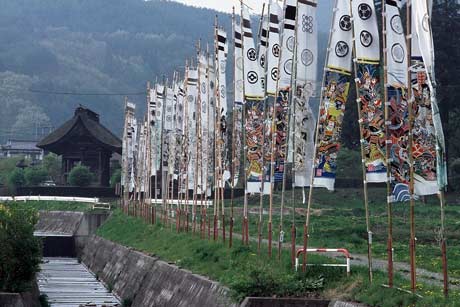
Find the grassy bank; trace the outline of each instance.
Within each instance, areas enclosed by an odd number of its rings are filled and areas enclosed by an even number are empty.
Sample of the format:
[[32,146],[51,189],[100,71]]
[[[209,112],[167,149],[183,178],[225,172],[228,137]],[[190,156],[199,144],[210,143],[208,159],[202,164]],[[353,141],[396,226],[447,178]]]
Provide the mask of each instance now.
[[[332,299],[354,300],[364,302],[374,306],[409,306],[415,303],[419,306],[456,306],[455,302],[460,301],[460,293],[452,292],[449,300],[445,301],[440,288],[419,284],[420,293],[425,297],[421,298],[396,290],[382,288],[381,284],[386,283],[386,276],[381,272],[375,272],[375,282],[370,286],[367,280],[367,272],[365,267],[353,267],[351,276],[347,278],[343,268],[310,267],[306,274],[296,273],[290,268],[289,255],[287,251],[283,252],[281,261],[270,259],[264,254],[258,256],[255,244],[248,247],[242,246],[237,239],[234,247],[230,250],[220,242],[211,242],[207,240],[202,240],[190,233],[178,233],[161,225],[149,225],[138,219],[126,216],[117,209],[110,219],[98,230],[98,234],[105,238],[150,254],[154,254],[167,261],[175,263],[180,266],[218,281],[230,288],[233,296],[237,301],[248,295],[263,296],[298,296],[321,297]],[[316,255],[309,255],[309,262],[314,263],[331,262],[331,259]],[[409,282],[396,275],[396,284],[403,285],[407,289]]]
[[[353,253],[367,254],[367,236],[362,189],[348,189],[338,189],[332,193],[322,189],[316,189],[313,195],[313,200],[309,244],[313,247],[346,248]],[[415,216],[417,244],[417,266],[435,272],[442,272],[441,252],[439,245],[440,213],[439,201],[436,196],[426,197],[425,202],[420,200],[416,202]],[[374,258],[387,259],[387,218],[386,191],[382,188],[369,188],[369,207],[371,230],[373,234],[373,248]],[[445,232],[448,244],[449,276],[460,278],[460,202],[459,195],[450,194],[447,199]],[[410,236],[409,219],[409,203],[394,203],[393,208],[393,233],[395,261],[409,262],[409,240]],[[305,211],[306,205],[301,203],[302,195],[301,190],[296,190],[293,201],[291,191],[286,191],[286,201],[283,228],[285,241],[289,243],[291,239],[290,228],[293,220],[292,215],[293,202],[296,208],[295,222],[297,229],[296,243],[301,245],[303,241],[303,226],[305,222]],[[257,237],[258,209],[259,195],[248,198],[251,205],[250,224],[250,234]],[[274,200],[273,228],[276,229],[274,237],[278,236],[277,232],[280,219],[280,193],[275,193]],[[243,204],[243,199],[235,199],[235,223],[236,231],[241,232],[241,212]],[[268,238],[267,226],[268,196],[264,198],[263,237]],[[226,216],[230,217],[229,201],[226,201]]]
[[92,210],[92,204],[86,203],[73,202],[59,201],[28,201],[26,202],[20,201],[18,202],[6,202],[4,203],[6,206],[14,204],[20,207],[25,208],[29,208],[34,209],[40,211],[40,210],[49,211],[79,211],[83,212]]

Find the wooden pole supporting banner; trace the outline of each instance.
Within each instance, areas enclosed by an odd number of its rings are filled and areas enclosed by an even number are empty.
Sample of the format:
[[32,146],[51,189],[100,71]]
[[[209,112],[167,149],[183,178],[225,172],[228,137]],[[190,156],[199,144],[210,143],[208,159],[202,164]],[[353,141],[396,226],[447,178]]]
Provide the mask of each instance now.
[[415,218],[415,208],[414,185],[414,170],[413,147],[413,133],[414,109],[413,111],[414,103],[414,99],[412,93],[412,87],[410,83],[411,77],[411,67],[412,47],[411,49],[412,41],[412,2],[411,0],[407,0],[407,7],[406,14],[407,12],[406,22],[407,36],[406,40],[407,48],[407,62],[408,60],[407,78],[409,86],[407,88],[407,94],[409,118],[409,154],[410,176],[409,186],[410,200],[410,240],[409,244],[410,250],[410,266],[411,288],[412,292],[416,293],[416,257]]
[[[373,279],[372,264],[372,235],[370,223],[368,192],[367,175],[365,163],[366,159],[365,153],[364,136],[364,120],[365,114],[363,114],[361,107],[361,98],[359,95],[359,87],[358,82],[362,82],[358,78],[358,58],[356,50],[356,40],[354,26],[354,22],[352,26],[353,56],[353,65],[355,73],[355,87],[357,98],[356,102],[357,102],[358,119],[359,127],[360,143],[361,163],[361,167],[363,182],[364,205],[365,209],[366,230],[367,234],[367,241],[368,249],[367,247],[368,267],[368,278],[371,283]],[[351,12],[351,17],[353,21],[353,15]],[[383,8],[385,5],[383,2],[382,4]]]
[[[311,176],[309,193],[308,197],[306,217],[304,226],[303,243],[303,249],[306,251],[303,253],[302,266],[302,271],[305,272],[307,264],[307,250],[308,246],[309,230],[311,210],[312,204],[314,184],[315,171],[315,167],[314,162],[318,153],[319,130],[320,126],[319,119],[316,125],[315,142],[313,160],[312,171]],[[330,28],[331,30],[328,41],[328,47],[331,44],[332,33],[334,25],[333,23],[336,15],[336,10],[334,10]],[[318,114],[320,114],[321,108],[324,107],[322,104],[324,96],[324,89],[322,89],[321,92],[319,109]],[[324,68],[322,84],[324,84],[325,78],[326,77],[327,67]],[[326,63],[328,62],[329,54],[329,47],[326,55]],[[335,0],[334,8],[336,8],[339,0]]]

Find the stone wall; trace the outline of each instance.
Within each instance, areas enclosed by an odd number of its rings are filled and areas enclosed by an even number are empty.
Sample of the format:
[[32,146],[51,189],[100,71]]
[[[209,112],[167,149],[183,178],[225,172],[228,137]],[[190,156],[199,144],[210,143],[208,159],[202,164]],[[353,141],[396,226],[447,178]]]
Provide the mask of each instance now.
[[33,281],[32,287],[29,291],[20,293],[8,293],[0,292],[0,306],[3,307],[40,307],[41,305],[39,301],[39,291],[38,286],[35,280]]
[[80,258],[82,262],[106,284],[122,301],[131,299],[133,307],[138,306],[146,307],[153,306],[210,306],[239,306],[230,300],[228,293],[228,289],[215,282],[172,265],[158,259],[96,236],[90,236]]

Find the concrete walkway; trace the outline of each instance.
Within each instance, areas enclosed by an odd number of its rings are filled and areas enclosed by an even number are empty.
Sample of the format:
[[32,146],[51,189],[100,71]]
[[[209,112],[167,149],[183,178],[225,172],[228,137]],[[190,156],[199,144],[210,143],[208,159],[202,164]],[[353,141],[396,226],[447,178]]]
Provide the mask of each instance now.
[[78,263],[77,259],[69,258],[44,258],[41,267],[41,271],[37,276],[40,293],[48,295],[48,300],[51,306],[56,307],[71,307],[86,306],[99,307],[120,306],[120,302],[113,294],[108,291],[84,265]]

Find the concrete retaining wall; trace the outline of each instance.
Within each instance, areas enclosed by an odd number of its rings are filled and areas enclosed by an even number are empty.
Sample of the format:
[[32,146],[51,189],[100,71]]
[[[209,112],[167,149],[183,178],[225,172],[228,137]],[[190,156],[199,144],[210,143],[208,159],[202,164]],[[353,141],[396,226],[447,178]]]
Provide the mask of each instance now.
[[151,306],[210,306],[239,306],[229,299],[228,289],[216,282],[169,264],[154,257],[149,256],[96,236],[90,236],[81,257],[83,263],[92,271],[118,295],[122,301],[126,299],[131,300],[133,307],[138,306],[146,307]]
[[3,307],[40,307],[41,305],[39,301],[39,291],[37,283],[34,281],[32,285],[32,289],[26,292],[18,293],[6,293],[0,292],[0,306]]

